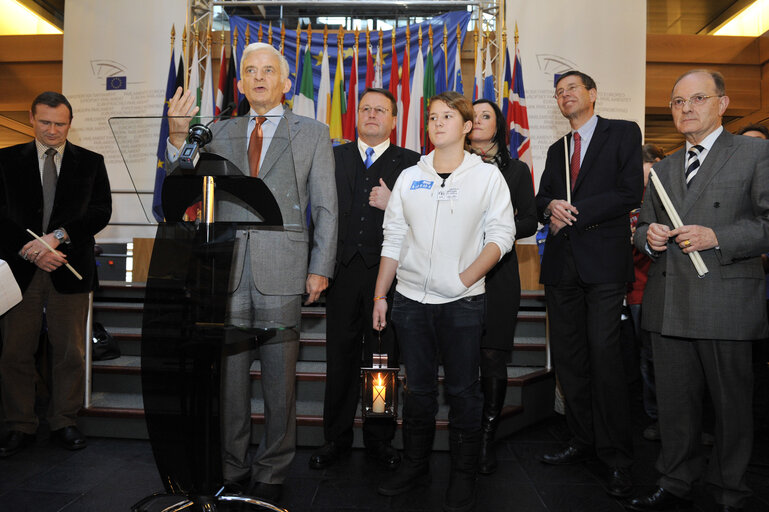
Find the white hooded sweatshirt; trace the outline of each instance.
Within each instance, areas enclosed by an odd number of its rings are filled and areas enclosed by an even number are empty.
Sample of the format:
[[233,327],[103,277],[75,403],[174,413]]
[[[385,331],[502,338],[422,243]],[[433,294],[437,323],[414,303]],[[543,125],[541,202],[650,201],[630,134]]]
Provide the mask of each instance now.
[[423,303],[439,304],[485,293],[485,277],[467,288],[458,277],[480,254],[485,244],[495,243],[503,256],[513,248],[515,232],[514,214],[508,187],[500,171],[493,165],[484,163],[479,156],[465,152],[463,163],[444,181],[433,168],[433,152],[421,158],[419,162],[401,173],[392,190],[383,221],[384,237],[381,255],[398,261],[396,290],[409,299]]

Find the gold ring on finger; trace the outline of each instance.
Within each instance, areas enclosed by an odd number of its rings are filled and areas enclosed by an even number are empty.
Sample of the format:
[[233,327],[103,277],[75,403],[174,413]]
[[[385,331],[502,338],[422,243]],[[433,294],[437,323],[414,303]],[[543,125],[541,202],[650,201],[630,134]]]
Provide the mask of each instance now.
[[692,245],[690,240],[685,240],[684,243],[684,247],[690,247]]

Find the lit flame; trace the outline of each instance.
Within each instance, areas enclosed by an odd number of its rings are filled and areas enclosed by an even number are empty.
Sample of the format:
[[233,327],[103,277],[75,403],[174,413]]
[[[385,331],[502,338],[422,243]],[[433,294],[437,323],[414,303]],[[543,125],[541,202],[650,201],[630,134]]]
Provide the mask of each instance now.
[[381,373],[378,373],[377,383],[376,385],[378,386],[382,386],[383,385]]

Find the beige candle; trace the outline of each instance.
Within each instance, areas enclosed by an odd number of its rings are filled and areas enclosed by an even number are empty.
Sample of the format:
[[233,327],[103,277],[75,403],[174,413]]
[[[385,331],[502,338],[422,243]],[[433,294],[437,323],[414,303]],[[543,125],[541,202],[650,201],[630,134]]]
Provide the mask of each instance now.
[[377,380],[373,386],[373,402],[372,411],[375,413],[384,413],[385,409],[385,404],[386,390],[383,384],[382,380],[381,373],[380,373]]

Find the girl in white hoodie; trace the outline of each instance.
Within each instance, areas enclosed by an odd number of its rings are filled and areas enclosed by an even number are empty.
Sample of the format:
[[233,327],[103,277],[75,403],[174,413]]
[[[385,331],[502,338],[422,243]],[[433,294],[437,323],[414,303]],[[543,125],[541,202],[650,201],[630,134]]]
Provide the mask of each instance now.
[[432,448],[438,404],[438,355],[444,367],[444,384],[449,404],[451,475],[443,509],[453,512],[473,509],[475,501],[475,483],[481,434],[481,410],[483,401],[479,381],[479,355],[485,308],[484,275],[512,248],[515,232],[514,215],[506,182],[497,168],[465,150],[467,134],[472,130],[474,114],[471,103],[459,93],[445,92],[430,99],[429,106],[428,132],[435,149],[415,166],[403,171],[394,185],[384,218],[384,239],[374,300],[373,327],[379,331],[386,326],[387,292],[397,276],[391,319],[396,332],[406,373],[403,413],[404,458],[399,472],[377,489],[383,495],[397,495],[429,481],[429,458]]

